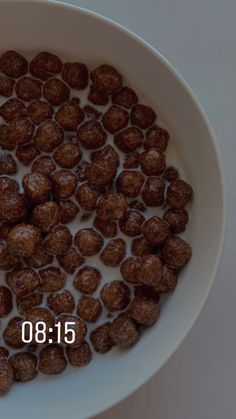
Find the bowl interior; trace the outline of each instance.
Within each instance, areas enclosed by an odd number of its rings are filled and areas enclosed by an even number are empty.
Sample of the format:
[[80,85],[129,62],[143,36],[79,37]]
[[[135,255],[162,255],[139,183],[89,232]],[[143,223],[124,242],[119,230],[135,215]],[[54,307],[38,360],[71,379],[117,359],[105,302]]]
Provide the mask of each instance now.
[[73,369],[57,377],[40,377],[32,383],[16,386],[11,393],[1,399],[1,410],[4,418],[29,417],[33,411],[35,417],[42,417],[44,410],[48,417],[69,418],[88,417],[112,405],[135,389],[160,368],[181,342],[197,317],[208,294],[216,271],[223,239],[224,221],[224,201],[218,157],[210,129],[199,106],[189,90],[172,68],[155,51],[142,41],[119,26],[88,12],[58,3],[17,1],[2,1],[0,5],[0,52],[9,49],[14,49],[26,54],[44,50],[55,52],[64,59],[71,59],[87,63],[91,69],[99,63],[108,63],[114,65],[125,77],[130,86],[135,88],[142,99],[156,110],[172,134],[170,149],[167,154],[169,160],[179,168],[181,173],[192,184],[194,191],[194,199],[191,211],[191,221],[188,229],[187,238],[193,248],[193,257],[181,275],[181,279],[176,290],[166,301],[159,321],[154,327],[147,331],[138,344],[132,350],[120,352],[114,351],[103,356],[98,355],[88,367],[79,370]]

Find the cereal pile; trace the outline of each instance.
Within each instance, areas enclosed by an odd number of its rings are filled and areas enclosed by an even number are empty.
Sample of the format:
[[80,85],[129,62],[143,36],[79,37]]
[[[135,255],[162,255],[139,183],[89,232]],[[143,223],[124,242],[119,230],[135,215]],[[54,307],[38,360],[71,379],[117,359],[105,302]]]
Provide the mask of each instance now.
[[[135,92],[123,84],[122,76],[111,65],[100,65],[89,73],[85,64],[74,62],[63,63],[57,56],[47,52],[38,53],[30,62],[15,51],[6,51],[0,58],[0,99],[4,98],[0,110],[0,247],[0,269],[6,272],[1,275],[0,296],[0,317],[7,320],[2,330],[2,345],[0,349],[0,394],[7,393],[14,380],[24,382],[33,379],[38,373],[57,374],[65,370],[68,363],[77,367],[87,365],[92,357],[92,349],[102,354],[114,347],[129,348],[136,344],[144,327],[153,325],[157,321],[160,311],[160,295],[175,290],[179,272],[191,257],[191,249],[188,243],[177,235],[184,231],[188,220],[188,214],[185,208],[192,196],[192,187],[179,177],[177,169],[172,166],[166,167],[165,153],[169,139],[168,131],[156,124],[156,115],[153,109],[140,103]],[[35,326],[38,321],[45,321],[48,337],[56,322],[60,321],[64,331],[66,322],[74,321],[75,339],[74,344],[56,343],[37,345],[34,341],[27,345],[22,341],[21,325],[26,319]],[[117,280],[111,280],[89,260],[96,254],[104,267],[117,268]],[[146,217],[148,207],[164,208],[164,216]],[[107,312],[107,320],[87,333],[88,325],[97,322],[103,311]],[[25,168],[23,179],[16,178],[20,166]],[[79,99],[80,93],[86,89],[86,104]],[[70,226],[75,219],[77,231],[73,232]],[[73,285],[69,287],[71,274]]]

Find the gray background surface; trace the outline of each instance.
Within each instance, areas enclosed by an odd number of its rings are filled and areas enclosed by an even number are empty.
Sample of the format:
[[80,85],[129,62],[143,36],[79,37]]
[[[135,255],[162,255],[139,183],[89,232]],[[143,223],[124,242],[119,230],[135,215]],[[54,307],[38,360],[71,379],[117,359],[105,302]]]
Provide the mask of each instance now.
[[235,273],[236,261],[236,84],[236,0],[71,0],[67,1],[92,10],[111,18],[137,33],[152,45],[169,60],[191,86],[203,106],[214,129],[223,160],[228,211],[228,219],[224,251],[220,266],[212,292],[199,318],[191,332],[178,350],[167,363],[150,381],[131,396],[110,410],[96,417],[96,419],[118,419],[122,418],[151,419],[236,419],[236,277]]

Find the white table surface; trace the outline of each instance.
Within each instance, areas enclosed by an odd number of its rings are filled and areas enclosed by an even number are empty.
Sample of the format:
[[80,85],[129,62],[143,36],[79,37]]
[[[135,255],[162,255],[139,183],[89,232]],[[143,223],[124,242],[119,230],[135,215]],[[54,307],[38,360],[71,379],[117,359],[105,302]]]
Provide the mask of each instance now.
[[181,346],[164,367],[147,383],[131,396],[108,411],[96,417],[96,419],[155,419],[236,419],[236,413],[236,247],[236,23],[236,0],[230,0],[67,0],[67,1],[92,10],[111,18],[137,33],[151,44],[169,60],[191,86],[202,104],[214,129],[223,160],[228,209],[228,222],[223,256],[212,292],[196,324]]

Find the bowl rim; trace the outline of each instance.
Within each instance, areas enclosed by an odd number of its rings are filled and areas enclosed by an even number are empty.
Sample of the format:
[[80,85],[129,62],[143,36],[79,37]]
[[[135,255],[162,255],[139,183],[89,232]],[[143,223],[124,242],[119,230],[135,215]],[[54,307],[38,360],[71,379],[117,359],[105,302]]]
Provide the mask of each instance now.
[[147,373],[140,378],[138,382],[130,382],[129,391],[124,393],[121,391],[117,392],[115,397],[111,400],[100,404],[100,407],[91,409],[90,417],[97,415],[111,408],[129,396],[136,391],[156,374],[167,362],[181,345],[197,320],[209,295],[213,285],[222,255],[225,237],[226,223],[226,194],[223,168],[219,150],[219,146],[216,140],[215,135],[207,116],[197,97],[193,92],[190,86],[184,79],[175,67],[170,64],[168,60],[151,45],[136,33],[110,18],[106,17],[99,13],[87,9],[74,4],[69,4],[62,1],[52,0],[0,0],[0,5],[5,4],[15,3],[43,5],[49,7],[55,7],[63,9],[67,9],[84,15],[92,17],[119,31],[123,32],[126,36],[131,38],[140,44],[152,54],[156,56],[168,70],[179,82],[198,110],[200,115],[206,126],[209,134],[209,138],[212,144],[213,148],[219,175],[219,187],[222,203],[222,216],[220,232],[220,238],[217,252],[215,256],[215,263],[211,275],[210,281],[203,298],[191,319],[188,325],[179,336],[174,346],[168,351],[162,364],[159,368]]

